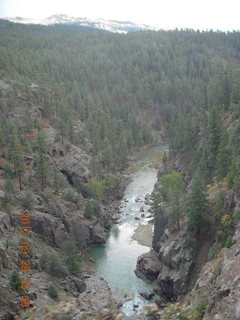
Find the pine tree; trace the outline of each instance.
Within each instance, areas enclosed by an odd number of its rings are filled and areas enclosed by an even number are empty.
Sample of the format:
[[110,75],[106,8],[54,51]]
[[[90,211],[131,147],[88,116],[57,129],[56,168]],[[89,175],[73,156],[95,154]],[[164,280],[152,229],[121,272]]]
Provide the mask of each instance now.
[[37,173],[40,179],[41,189],[42,192],[44,192],[45,185],[46,183],[47,171],[47,142],[46,137],[43,132],[39,132],[37,137],[36,144],[37,152],[38,156],[37,169]]
[[56,287],[52,284],[50,284],[50,286],[48,288],[48,294],[52,299],[56,299],[58,296],[58,292]]
[[169,221],[170,228],[171,226],[173,229],[176,225],[178,230],[180,229],[180,220],[182,213],[182,199],[184,191],[184,187],[185,188],[182,175],[178,172],[176,171],[172,171],[172,172],[162,177],[161,180],[160,192],[162,196],[163,201],[165,201],[170,208],[171,210]]
[[16,190],[14,182],[10,176],[7,176],[5,181],[4,190],[4,202],[7,203],[11,202],[13,198],[14,193],[15,195]]
[[113,158],[113,153],[111,145],[107,143],[103,151],[104,162],[106,169],[107,172],[111,171],[110,170]]
[[76,245],[75,240],[73,236],[71,236],[70,240],[67,242],[64,248],[64,259],[67,266],[68,270],[70,273],[71,274],[78,275],[80,272],[81,271],[80,266],[80,260],[78,254],[78,250]]
[[23,156],[23,154],[21,150],[20,149],[20,141],[19,141],[17,129],[14,123],[11,124],[11,129],[12,133],[10,137],[9,150],[9,158],[10,160],[13,164],[14,168],[14,172],[18,178],[20,191],[21,189],[22,191],[22,175],[24,171]]
[[221,130],[220,121],[219,112],[216,108],[212,108],[210,112],[209,119],[209,133],[210,131],[209,140],[209,167],[212,168],[214,167],[218,150],[219,145],[221,137]]
[[12,270],[12,272],[10,274],[10,286],[12,290],[19,292],[21,291],[21,280],[19,274],[16,270]]
[[196,236],[200,235],[204,229],[206,225],[205,218],[210,212],[210,206],[209,201],[207,197],[206,188],[203,177],[202,172],[198,169],[194,177],[193,177],[191,189],[188,196],[186,203],[188,218],[189,218],[188,223],[189,228],[192,233]]
[[228,133],[226,132],[222,135],[221,140],[221,141],[219,145],[218,152],[216,160],[216,169],[217,177],[220,181],[222,179],[227,175],[231,157],[231,152],[228,146]]

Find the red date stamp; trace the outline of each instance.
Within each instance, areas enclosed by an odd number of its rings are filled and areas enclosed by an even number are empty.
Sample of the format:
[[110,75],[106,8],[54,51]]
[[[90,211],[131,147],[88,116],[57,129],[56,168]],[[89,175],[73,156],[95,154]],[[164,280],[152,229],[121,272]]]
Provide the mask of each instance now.
[[24,294],[20,297],[21,301],[20,304],[22,308],[28,308],[30,305],[30,298],[28,294],[28,290],[30,289],[30,279],[26,279],[27,277],[27,274],[31,269],[30,253],[31,253],[29,237],[31,233],[30,226],[30,213],[26,212],[21,212],[21,227],[20,236],[21,234],[20,251],[21,255],[20,268],[21,272],[23,272],[26,277],[26,278],[22,279],[21,282],[21,289]]

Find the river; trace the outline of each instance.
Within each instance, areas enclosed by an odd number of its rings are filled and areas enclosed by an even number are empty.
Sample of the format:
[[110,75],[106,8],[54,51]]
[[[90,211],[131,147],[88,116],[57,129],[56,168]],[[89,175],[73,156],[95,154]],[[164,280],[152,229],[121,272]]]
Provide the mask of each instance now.
[[[123,298],[125,294],[133,299],[123,304],[122,310],[127,316],[137,312],[133,305],[139,305],[138,309],[148,302],[138,294],[143,291],[147,291],[152,288],[152,281],[144,281],[136,277],[134,271],[138,256],[149,251],[151,246],[151,233],[153,229],[152,219],[148,211],[149,207],[145,202],[145,196],[151,192],[157,179],[157,168],[160,164],[163,153],[169,148],[164,144],[164,146],[150,147],[141,152],[134,163],[130,168],[130,181],[125,191],[124,196],[120,204],[122,213],[118,223],[112,227],[105,246],[99,246],[92,249],[88,256],[96,261],[95,266],[96,272],[107,280],[113,293],[120,298]],[[138,238],[139,242],[133,239],[133,235],[138,228]]]

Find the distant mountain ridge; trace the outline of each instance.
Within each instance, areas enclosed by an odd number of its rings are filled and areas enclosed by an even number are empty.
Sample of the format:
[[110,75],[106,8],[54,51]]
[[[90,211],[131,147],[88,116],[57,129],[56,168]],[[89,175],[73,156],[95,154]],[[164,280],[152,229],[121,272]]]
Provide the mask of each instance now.
[[88,27],[100,29],[116,33],[125,33],[142,30],[158,30],[154,27],[143,24],[136,24],[132,22],[128,21],[118,21],[114,20],[96,19],[84,18],[72,17],[65,14],[61,14],[59,15],[53,15],[47,18],[43,19],[36,19],[16,17],[6,17],[5,19],[9,21],[17,23],[32,24],[50,25],[57,24],[66,24],[70,25],[71,24]]

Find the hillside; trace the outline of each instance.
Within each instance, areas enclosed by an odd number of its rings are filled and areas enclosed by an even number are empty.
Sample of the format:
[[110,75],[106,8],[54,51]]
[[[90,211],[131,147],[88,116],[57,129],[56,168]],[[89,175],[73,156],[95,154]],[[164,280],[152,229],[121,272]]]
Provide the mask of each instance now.
[[[157,279],[155,290],[158,307],[180,300],[190,304],[196,310],[202,304],[206,307],[206,295],[213,295],[214,288],[203,289],[202,300],[195,296],[195,291],[203,286],[200,280],[206,278],[205,269],[223,256],[237,263],[239,241],[240,151],[239,147],[240,117],[240,33],[204,32],[188,30],[160,31],[144,31],[125,34],[117,34],[75,25],[52,25],[48,26],[16,24],[1,19],[0,24],[0,173],[1,227],[0,231],[1,313],[2,319],[14,319],[21,309],[16,303],[20,298],[19,280],[21,257],[19,250],[20,214],[25,209],[31,216],[31,272],[31,312],[40,312],[46,304],[55,305],[80,318],[84,315],[90,319],[104,308],[114,308],[110,319],[121,319],[118,308],[105,281],[94,274],[89,262],[85,258],[85,250],[91,246],[105,243],[115,215],[119,211],[118,202],[121,198],[128,179],[126,172],[129,160],[136,151],[149,144],[158,144],[162,136],[167,137],[170,147],[159,170],[159,181],[152,195],[152,211],[155,221],[153,250],[150,256],[139,258],[138,267],[144,276]],[[216,311],[221,319],[234,319],[239,290],[232,291],[234,279],[230,278],[228,284],[231,310],[226,309],[228,318],[221,318],[221,308],[217,303],[207,310],[205,319],[210,319]],[[205,280],[222,287],[224,279]],[[158,267],[153,276],[151,272],[152,257]],[[99,288],[97,297],[91,292],[93,287]],[[193,289],[192,295],[185,297]]]

